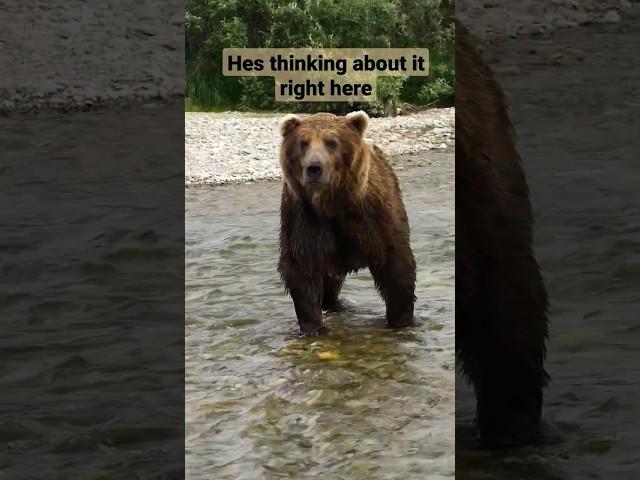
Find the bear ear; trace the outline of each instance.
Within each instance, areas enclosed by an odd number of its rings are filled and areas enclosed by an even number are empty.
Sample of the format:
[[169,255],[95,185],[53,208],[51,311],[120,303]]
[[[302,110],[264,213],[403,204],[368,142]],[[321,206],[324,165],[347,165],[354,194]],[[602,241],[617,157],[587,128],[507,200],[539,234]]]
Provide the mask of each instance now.
[[281,119],[280,124],[280,134],[284,137],[291,133],[300,123],[300,117],[294,114],[287,114]]
[[347,123],[352,127],[358,131],[360,135],[363,135],[366,130],[368,126],[369,121],[369,117],[366,112],[362,111],[356,111],[350,113],[346,115]]

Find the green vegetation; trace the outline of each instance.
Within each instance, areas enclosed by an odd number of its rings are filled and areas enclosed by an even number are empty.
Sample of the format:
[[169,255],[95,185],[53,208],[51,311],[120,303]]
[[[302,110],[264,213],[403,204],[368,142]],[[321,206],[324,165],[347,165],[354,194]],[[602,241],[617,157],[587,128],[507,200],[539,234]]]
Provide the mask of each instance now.
[[222,49],[230,47],[246,48],[269,47],[275,48],[290,47],[343,48],[378,47],[394,48],[425,47],[430,49],[430,75],[426,77],[384,77],[378,79],[376,105],[366,104],[367,111],[372,115],[394,114],[396,106],[404,104],[419,105],[452,105],[454,97],[454,46],[454,0],[186,0],[186,110],[246,110],[331,111],[339,113],[363,106],[363,104],[294,102],[283,104],[274,100],[274,78],[228,77],[222,76]]

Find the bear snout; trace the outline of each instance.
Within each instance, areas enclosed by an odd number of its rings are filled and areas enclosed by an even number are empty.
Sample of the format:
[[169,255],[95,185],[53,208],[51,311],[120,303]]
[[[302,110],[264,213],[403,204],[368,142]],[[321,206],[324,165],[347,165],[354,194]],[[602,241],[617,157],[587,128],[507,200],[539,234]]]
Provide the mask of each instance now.
[[307,166],[305,173],[305,183],[315,183],[320,182],[323,174],[323,168],[321,162],[314,162]]
[[303,179],[303,185],[315,187],[325,184],[328,184],[330,180],[330,170],[327,157],[321,152],[311,151],[304,159],[302,163]]

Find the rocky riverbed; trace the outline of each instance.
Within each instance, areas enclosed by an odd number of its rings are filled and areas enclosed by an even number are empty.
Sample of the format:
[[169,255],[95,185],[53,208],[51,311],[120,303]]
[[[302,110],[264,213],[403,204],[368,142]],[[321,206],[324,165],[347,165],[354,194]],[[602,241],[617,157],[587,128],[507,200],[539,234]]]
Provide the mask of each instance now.
[[[201,113],[185,113],[185,185],[214,185],[280,178],[281,174],[278,159],[279,146],[281,138],[277,127],[282,115],[260,115],[232,112],[223,114]],[[432,151],[443,152],[453,148],[455,140],[455,108],[429,110],[410,115],[384,118],[372,118],[366,136],[369,141],[374,141],[398,165],[404,161],[419,165],[429,163],[428,156],[418,161],[414,154]]]

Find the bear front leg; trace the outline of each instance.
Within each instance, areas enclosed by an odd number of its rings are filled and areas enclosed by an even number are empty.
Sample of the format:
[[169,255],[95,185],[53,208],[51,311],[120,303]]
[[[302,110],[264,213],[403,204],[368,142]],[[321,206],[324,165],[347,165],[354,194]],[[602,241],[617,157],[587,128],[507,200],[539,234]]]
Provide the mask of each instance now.
[[305,272],[296,266],[295,262],[285,259],[280,262],[279,269],[286,288],[292,298],[301,333],[308,335],[316,335],[326,332],[326,328],[323,326],[322,317],[322,274]]
[[492,347],[492,351],[486,351],[480,354],[476,370],[471,377],[476,395],[476,415],[475,422],[478,430],[480,442],[490,448],[522,445],[530,443],[538,436],[542,409],[544,375],[541,364],[541,354],[514,354],[512,347],[488,341],[487,347]]
[[415,261],[410,247],[407,245],[403,247],[391,249],[383,262],[374,259],[370,264],[370,270],[374,278],[375,284],[386,304],[386,318],[389,328],[400,328],[414,325],[414,318],[415,286],[416,270]]
[[507,284],[497,283],[484,278],[480,288],[460,309],[456,319],[456,342],[464,373],[471,379],[476,395],[476,423],[481,443],[490,448],[522,445],[532,442],[539,434],[543,400],[543,388],[547,382],[547,375],[544,369],[546,326],[545,302],[540,285],[532,285],[526,289],[512,289],[519,283],[515,280]]
[[325,274],[323,277],[323,288],[322,309],[326,311],[338,311],[340,308],[339,294],[343,285],[346,275],[329,275]]

